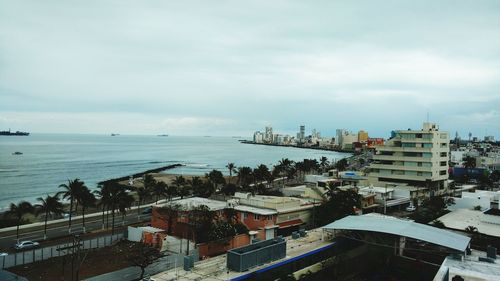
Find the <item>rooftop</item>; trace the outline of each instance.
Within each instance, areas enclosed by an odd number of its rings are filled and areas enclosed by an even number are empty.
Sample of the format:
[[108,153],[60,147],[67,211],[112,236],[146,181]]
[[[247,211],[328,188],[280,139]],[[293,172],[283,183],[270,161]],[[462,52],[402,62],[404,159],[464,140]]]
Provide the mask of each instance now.
[[490,263],[482,261],[479,261],[479,257],[485,258],[487,253],[473,250],[471,255],[467,255],[463,261],[447,257],[444,261],[440,268],[439,272],[444,272],[448,269],[450,278],[458,275],[467,280],[471,280],[466,277],[475,278],[472,280],[497,280],[500,275],[500,262],[498,259],[494,260],[494,263]]
[[277,214],[277,211],[272,209],[260,208],[251,206],[243,205],[237,205],[233,207],[235,208],[233,209],[240,211],[252,213],[262,215],[272,215]]
[[479,233],[486,234],[491,236],[500,237],[500,225],[485,222],[481,221],[481,218],[484,214],[480,211],[471,210],[467,209],[458,209],[447,214],[439,218],[438,219],[448,228],[464,231],[468,226],[472,226],[476,227]]
[[208,207],[211,211],[216,211],[221,210],[226,208],[227,206],[226,202],[219,201],[205,198],[197,197],[193,197],[189,198],[186,198],[178,200],[174,200],[163,204],[163,206],[168,205],[172,205],[177,204],[182,206],[187,210],[192,210],[192,209],[203,205]]
[[368,231],[392,234],[411,238],[424,241],[452,249],[462,252],[464,252],[468,246],[470,241],[469,237],[426,225],[417,223],[412,221],[404,220],[393,217],[372,213],[367,215],[355,216],[348,216],[342,219],[338,220],[323,227],[323,229],[330,230],[349,230]]

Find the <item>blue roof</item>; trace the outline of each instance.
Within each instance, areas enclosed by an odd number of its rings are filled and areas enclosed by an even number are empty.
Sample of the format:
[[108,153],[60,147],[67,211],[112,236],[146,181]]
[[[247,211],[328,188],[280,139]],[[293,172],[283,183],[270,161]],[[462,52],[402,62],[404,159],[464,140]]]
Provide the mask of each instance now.
[[323,227],[323,229],[334,230],[349,230],[368,231],[384,233],[407,237],[431,243],[462,252],[464,252],[468,246],[470,241],[469,237],[445,230],[411,221],[399,219],[394,217],[386,216],[378,214],[366,214],[368,215],[354,216],[348,216],[342,219],[338,220]]

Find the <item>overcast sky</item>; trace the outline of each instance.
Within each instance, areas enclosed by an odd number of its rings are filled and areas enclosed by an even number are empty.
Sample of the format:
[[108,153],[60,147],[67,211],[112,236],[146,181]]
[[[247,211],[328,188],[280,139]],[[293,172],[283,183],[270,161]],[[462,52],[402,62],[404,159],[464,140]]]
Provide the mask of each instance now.
[[6,0],[0,2],[0,129],[27,130],[32,132],[152,134],[165,133],[176,135],[249,135],[269,124],[277,131],[294,133],[302,123],[308,132],[314,127],[326,135],[333,135],[336,128],[365,129],[373,136],[387,137],[392,129],[419,128],[427,116],[454,136],[456,130],[464,139],[469,131],[478,136],[489,135],[500,137],[500,1],[262,1],[34,1]]

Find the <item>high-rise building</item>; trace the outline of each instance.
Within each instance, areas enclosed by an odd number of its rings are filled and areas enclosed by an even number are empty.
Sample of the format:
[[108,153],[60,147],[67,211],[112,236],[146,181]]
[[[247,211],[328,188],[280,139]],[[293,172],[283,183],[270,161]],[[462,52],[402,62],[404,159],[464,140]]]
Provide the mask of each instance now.
[[337,129],[336,132],[335,145],[340,146],[341,146],[343,137],[346,133],[346,130],[344,129]]
[[260,131],[256,131],[253,136],[253,141],[256,143],[262,143],[263,141],[263,135]]
[[305,138],[305,126],[303,125],[300,126],[300,132],[299,130],[300,136],[300,140],[304,140]]
[[358,142],[365,143],[368,141],[368,132],[361,130],[358,133]]
[[447,132],[439,131],[438,126],[431,123],[423,123],[423,130],[403,130],[395,131],[394,137],[388,140],[385,145],[376,147],[376,152],[373,157],[373,161],[370,166],[369,181],[377,182],[405,183],[416,186],[427,187],[434,192],[439,191],[446,187],[445,183],[448,178],[449,142],[449,136]]
[[273,141],[273,128],[270,126],[266,126],[265,128],[264,141],[268,143],[272,143]]

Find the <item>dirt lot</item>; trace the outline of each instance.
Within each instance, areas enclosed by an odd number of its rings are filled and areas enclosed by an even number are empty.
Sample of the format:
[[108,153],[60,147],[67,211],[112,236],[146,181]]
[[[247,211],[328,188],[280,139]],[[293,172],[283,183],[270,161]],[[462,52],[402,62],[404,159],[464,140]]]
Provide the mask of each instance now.
[[[88,252],[80,268],[79,280],[113,271],[130,266],[128,258],[132,256],[137,255],[140,251],[139,243],[126,241],[122,241],[113,246],[98,249]],[[10,268],[7,270],[31,280],[45,280],[49,281],[64,280],[71,280],[71,267],[72,259],[70,254],[64,257],[59,257],[31,264]],[[82,260],[86,253],[80,255]],[[75,260],[75,271],[76,269],[76,258]]]

